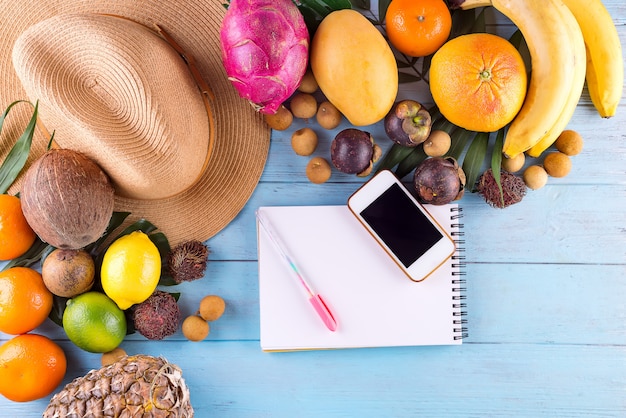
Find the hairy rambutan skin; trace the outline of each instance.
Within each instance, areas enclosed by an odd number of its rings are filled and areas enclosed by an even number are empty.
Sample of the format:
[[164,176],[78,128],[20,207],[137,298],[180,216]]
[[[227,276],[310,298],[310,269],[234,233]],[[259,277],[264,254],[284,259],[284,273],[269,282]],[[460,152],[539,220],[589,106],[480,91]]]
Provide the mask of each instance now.
[[477,191],[485,200],[489,204],[493,207],[500,208],[505,208],[509,206],[520,202],[526,194],[526,186],[522,178],[505,171],[500,171],[500,181],[502,189],[499,188],[491,169],[487,169],[480,177],[477,183]]
[[206,269],[209,251],[205,244],[199,241],[193,240],[184,242],[173,248],[168,257],[167,264],[168,270],[177,285],[185,281],[193,281],[203,277]]
[[160,340],[175,333],[181,320],[181,313],[176,300],[171,294],[158,290],[156,290],[147,300],[136,306],[133,310],[133,320],[135,328],[142,335],[151,340]]

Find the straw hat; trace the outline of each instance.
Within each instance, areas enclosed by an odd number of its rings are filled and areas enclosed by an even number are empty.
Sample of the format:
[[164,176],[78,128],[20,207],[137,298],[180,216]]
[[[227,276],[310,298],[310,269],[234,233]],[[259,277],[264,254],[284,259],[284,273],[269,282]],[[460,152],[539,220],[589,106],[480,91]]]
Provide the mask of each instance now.
[[[144,218],[155,224],[173,244],[189,239],[206,240],[224,228],[241,210],[253,192],[263,171],[269,146],[270,131],[252,107],[238,95],[228,80],[220,60],[219,29],[225,10],[221,0],[179,0],[172,2],[157,0],[109,0],[102,2],[87,2],[83,0],[12,1],[0,0],[3,9],[0,25],[0,111],[20,98],[39,103],[39,121],[43,131],[54,131],[54,138],[60,147],[82,152],[97,162],[110,177],[116,189],[115,211],[131,211],[133,219]],[[32,115],[31,106],[14,106],[6,121],[0,139],[0,158],[4,158]],[[48,141],[45,134],[36,133],[28,165],[45,151]],[[12,191],[19,191],[19,180]]]

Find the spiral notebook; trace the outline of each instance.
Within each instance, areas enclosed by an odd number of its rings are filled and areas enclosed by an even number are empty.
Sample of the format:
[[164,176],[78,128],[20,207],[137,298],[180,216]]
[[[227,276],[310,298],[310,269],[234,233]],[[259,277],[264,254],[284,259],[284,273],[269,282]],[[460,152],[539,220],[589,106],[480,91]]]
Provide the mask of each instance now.
[[298,267],[323,299],[337,321],[337,330],[333,332],[327,328],[311,306],[297,281],[291,274],[263,229],[258,229],[259,282],[260,302],[260,344],[263,351],[281,351],[394,346],[445,345],[461,344],[467,334],[465,306],[465,281],[464,272],[462,208],[455,204],[441,206],[426,205],[427,210],[454,239],[456,244],[456,253],[423,282],[412,282],[396,265],[360,224],[346,206],[283,206],[258,208],[271,223],[275,232],[288,248]]

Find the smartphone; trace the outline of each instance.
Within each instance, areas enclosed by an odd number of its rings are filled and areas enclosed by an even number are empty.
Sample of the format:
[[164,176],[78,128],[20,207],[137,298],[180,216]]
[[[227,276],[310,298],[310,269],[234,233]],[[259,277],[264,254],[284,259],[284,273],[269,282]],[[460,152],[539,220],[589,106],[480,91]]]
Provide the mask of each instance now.
[[428,212],[413,196],[391,171],[383,170],[370,179],[348,198],[348,208],[372,236],[411,280],[418,282],[424,280],[454,254],[455,248],[454,241]]

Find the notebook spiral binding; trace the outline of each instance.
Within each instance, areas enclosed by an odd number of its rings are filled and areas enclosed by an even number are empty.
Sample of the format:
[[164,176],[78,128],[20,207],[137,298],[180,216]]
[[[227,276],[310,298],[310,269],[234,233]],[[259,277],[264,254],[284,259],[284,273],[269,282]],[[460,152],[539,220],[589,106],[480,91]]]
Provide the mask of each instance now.
[[452,258],[453,262],[452,266],[454,270],[452,273],[452,280],[451,280],[453,296],[452,296],[454,312],[453,329],[455,340],[460,340],[468,337],[466,302],[465,286],[466,282],[465,261],[465,242],[464,238],[463,224],[460,220],[463,216],[463,212],[461,207],[450,208],[452,213],[450,219],[452,222],[451,227],[452,231],[451,234],[456,246],[456,251]]

